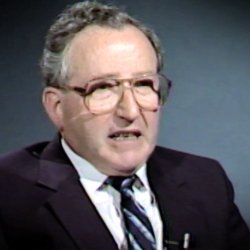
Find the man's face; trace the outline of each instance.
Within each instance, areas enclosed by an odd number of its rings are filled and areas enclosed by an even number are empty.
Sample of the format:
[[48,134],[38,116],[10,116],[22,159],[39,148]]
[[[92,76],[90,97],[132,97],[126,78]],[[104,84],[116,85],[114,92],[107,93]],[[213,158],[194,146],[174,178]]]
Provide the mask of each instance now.
[[[157,134],[159,117],[159,111],[154,112],[140,110],[136,102],[130,89],[126,89],[124,93],[123,97],[115,109],[111,112],[99,115],[93,115],[86,107],[81,96],[74,92],[67,92],[62,95],[61,100],[61,111],[60,126],[62,130],[62,134],[69,145],[75,152],[90,162],[101,172],[108,175],[125,175],[129,174],[145,163],[155,146]],[[76,36],[73,40],[69,50],[68,58],[72,72],[72,76],[69,82],[69,86],[77,86],[84,87],[88,81],[98,78],[104,78],[112,76],[112,78],[131,78],[145,74],[156,73],[157,63],[156,55],[152,46],[143,33],[134,27],[127,26],[120,30],[104,27],[90,26]],[[140,137],[132,136],[122,140],[118,140],[110,136],[116,132],[121,133],[140,134]]]

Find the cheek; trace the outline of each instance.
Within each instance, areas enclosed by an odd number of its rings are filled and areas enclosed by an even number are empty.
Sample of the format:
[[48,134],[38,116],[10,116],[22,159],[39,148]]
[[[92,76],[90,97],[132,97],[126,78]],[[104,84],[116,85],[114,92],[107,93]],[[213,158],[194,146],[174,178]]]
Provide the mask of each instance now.
[[145,119],[148,132],[148,135],[153,141],[157,135],[158,131],[159,121],[160,115],[158,110],[157,112],[153,113],[146,113],[145,115]]
[[80,115],[74,116],[78,119],[72,119],[72,113],[68,116],[69,120],[65,118],[64,128],[63,135],[78,154],[89,160],[97,154],[99,154],[106,146],[105,144],[106,142],[108,122],[105,119],[105,121],[99,117],[93,117],[92,115],[88,117]]
[[64,100],[61,105],[62,107],[62,122],[64,126],[64,129],[71,130],[80,130],[84,128],[86,122],[93,118],[91,114],[89,112],[84,105],[82,98],[78,97],[78,98],[71,96],[67,96]]
[[77,131],[78,136],[79,136],[78,140],[82,140],[84,144],[88,146],[88,144],[93,146],[94,144],[98,147],[104,144],[106,138],[109,130],[109,125],[110,123],[108,117],[104,116],[94,116],[90,114],[86,115],[82,115],[78,117],[79,118],[74,121],[74,126],[73,126]]

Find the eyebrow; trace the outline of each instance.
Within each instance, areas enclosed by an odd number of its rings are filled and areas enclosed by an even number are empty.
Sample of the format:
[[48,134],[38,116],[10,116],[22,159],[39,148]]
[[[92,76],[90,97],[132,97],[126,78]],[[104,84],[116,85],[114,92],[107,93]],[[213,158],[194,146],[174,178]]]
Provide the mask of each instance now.
[[[118,78],[116,79],[123,78],[119,75],[121,74],[106,74],[96,77],[93,78],[88,81],[89,82],[96,80],[103,79],[114,79]],[[142,71],[144,72],[140,72],[135,74],[131,76],[131,78],[143,76],[155,74],[157,74],[157,72],[151,71]]]

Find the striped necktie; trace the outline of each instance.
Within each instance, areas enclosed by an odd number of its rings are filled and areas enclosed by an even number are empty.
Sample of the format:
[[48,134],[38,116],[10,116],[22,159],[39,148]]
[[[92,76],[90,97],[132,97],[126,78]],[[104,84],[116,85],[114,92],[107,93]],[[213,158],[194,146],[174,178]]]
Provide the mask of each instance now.
[[123,216],[125,228],[125,234],[127,241],[129,250],[156,250],[156,242],[154,232],[151,224],[142,206],[135,200],[134,195],[132,188],[133,185],[136,180],[136,176],[131,177],[108,177],[107,183],[112,186],[118,191],[120,192],[121,196],[121,209]]

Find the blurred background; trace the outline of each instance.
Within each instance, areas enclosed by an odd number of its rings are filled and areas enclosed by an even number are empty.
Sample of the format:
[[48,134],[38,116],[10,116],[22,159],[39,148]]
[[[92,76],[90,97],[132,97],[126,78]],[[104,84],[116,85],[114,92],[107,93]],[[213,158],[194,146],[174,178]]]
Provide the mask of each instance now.
[[[160,38],[165,52],[165,59],[166,65],[163,73],[173,80],[173,86],[169,101],[162,110],[161,128],[158,143],[171,148],[217,159],[223,166],[235,188],[236,201],[246,222],[250,225],[250,117],[250,1],[245,0],[231,0],[225,1],[213,0],[114,0],[100,2],[117,4],[126,8],[130,13],[156,31]],[[42,82],[38,65],[43,48],[45,34],[51,23],[64,7],[75,2],[70,0],[53,0],[33,1],[21,0],[5,1],[0,6],[0,143],[0,153],[4,153],[41,140],[49,140],[54,136],[55,130],[48,120],[42,107],[41,100]]]

